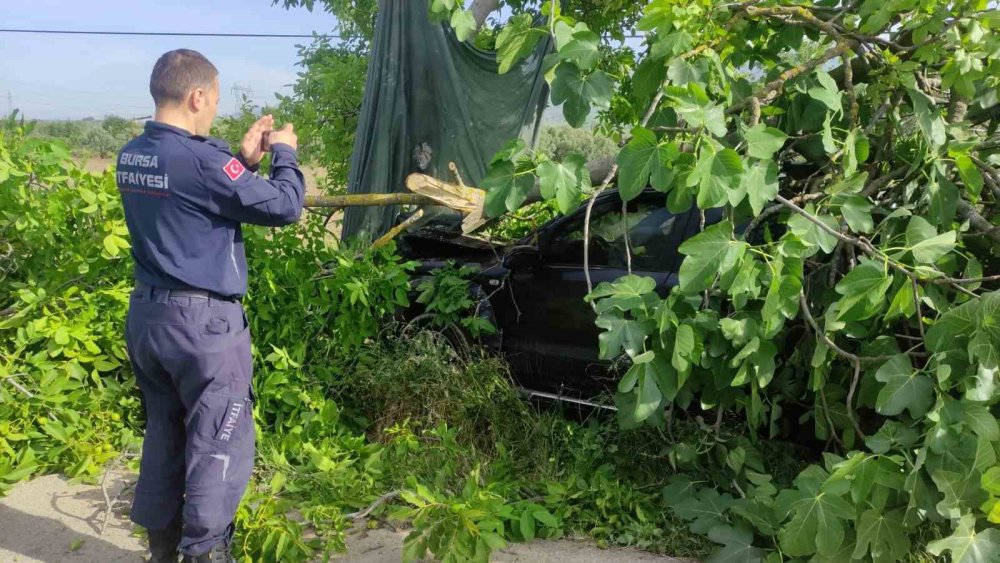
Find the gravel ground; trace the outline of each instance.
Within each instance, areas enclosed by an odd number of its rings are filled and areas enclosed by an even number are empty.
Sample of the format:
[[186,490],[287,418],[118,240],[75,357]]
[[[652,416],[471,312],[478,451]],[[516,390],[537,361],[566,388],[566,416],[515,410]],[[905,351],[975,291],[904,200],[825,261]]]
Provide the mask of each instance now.
[[[131,535],[132,527],[127,517],[128,502],[119,502],[108,521],[103,534],[106,501],[101,486],[71,484],[63,477],[50,475],[19,484],[5,497],[0,499],[0,563],[69,562],[143,562],[145,552],[144,541]],[[686,561],[633,550],[601,550],[588,541],[558,540],[514,544],[494,554],[493,561],[535,563],[598,563],[609,562],[632,563],[682,563]],[[348,535],[348,552],[336,560],[362,563],[398,563],[401,559],[401,550],[406,531],[356,529]],[[107,482],[108,495],[113,499],[134,480],[134,475],[111,474]]]

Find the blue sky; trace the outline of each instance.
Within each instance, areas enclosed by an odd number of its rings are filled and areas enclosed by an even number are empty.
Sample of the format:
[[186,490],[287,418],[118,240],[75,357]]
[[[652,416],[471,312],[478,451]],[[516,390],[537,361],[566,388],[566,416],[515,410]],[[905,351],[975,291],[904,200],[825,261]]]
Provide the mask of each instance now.
[[[148,92],[148,76],[157,57],[167,50],[182,47],[195,49],[206,55],[220,70],[221,93],[220,112],[231,112],[236,102],[231,91],[234,85],[252,89],[257,105],[274,100],[274,92],[288,93],[296,77],[297,44],[310,42],[306,39],[103,36],[74,36],[0,33],[0,113],[7,113],[9,91],[15,108],[20,108],[29,118],[46,119],[100,117],[107,115],[142,116],[152,113],[152,101]],[[1,28],[58,29],[115,31],[149,31],[294,34],[329,33],[337,26],[335,17],[318,10],[311,13],[303,9],[285,10],[266,0],[3,0]]]

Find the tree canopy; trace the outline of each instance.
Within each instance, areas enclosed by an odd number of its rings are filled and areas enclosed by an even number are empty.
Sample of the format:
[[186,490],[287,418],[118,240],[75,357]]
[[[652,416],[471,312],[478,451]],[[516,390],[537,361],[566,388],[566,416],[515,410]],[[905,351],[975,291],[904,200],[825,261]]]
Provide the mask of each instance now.
[[[549,33],[557,46],[548,59],[552,99],[574,127],[596,114],[600,127],[621,140],[616,163],[601,185],[583,191],[588,200],[612,186],[628,201],[650,186],[661,192],[670,211],[721,209],[723,218],[683,244],[679,284],[667,298],[657,297],[649,280],[633,275],[596,287],[588,299],[595,307],[604,357],[630,356],[631,366],[619,383],[616,399],[623,425],[667,425],[677,409],[714,414],[716,430],[725,417],[741,416],[754,440],[810,431],[823,453],[780,491],[762,471],[760,445],[739,447],[708,437],[670,452],[671,469],[709,483],[695,485],[678,476],[665,494],[676,495],[676,513],[719,545],[718,560],[799,557],[895,561],[907,554],[914,538],[941,537],[926,546],[935,555],[951,549],[955,561],[989,561],[1000,553],[994,522],[1000,522],[996,485],[998,428],[994,412],[1000,363],[1000,296],[996,261],[1000,155],[997,142],[1000,14],[985,1],[877,0],[815,2],[679,0],[615,3],[509,2],[514,14],[496,37],[501,72],[511,71],[531,45]],[[536,176],[544,198],[572,198],[562,191],[590,185],[579,155],[567,155],[560,163],[516,145],[497,157],[487,199],[493,215],[513,211],[527,199],[524,177]],[[430,11],[443,4],[461,11],[461,2],[434,0]],[[631,29],[641,38],[628,43]]]
[[[1000,360],[998,245],[1000,82],[1000,13],[987,0],[653,1],[507,0],[505,20],[489,32],[503,72],[511,72],[541,37],[554,36],[556,49],[547,59],[551,95],[571,127],[592,121],[621,147],[603,182],[592,187],[583,155],[537,152],[515,143],[497,155],[487,182],[489,213],[510,213],[529,201],[531,181],[564,212],[612,187],[627,201],[651,186],[671,211],[719,209],[723,218],[683,244],[679,284],[666,299],[656,295],[650,282],[635,274],[595,288],[588,299],[596,310],[603,356],[631,359],[615,396],[623,426],[665,426],[682,413],[707,417],[704,437],[678,442],[668,453],[663,473],[672,475],[664,493],[691,528],[718,544],[715,561],[789,559],[898,561],[915,547],[962,562],[990,562],[1000,554],[997,449],[1000,433],[995,414]],[[765,473],[762,460],[772,437],[818,444],[810,464],[793,479]],[[473,38],[472,7],[459,0],[429,0],[429,16],[449,23],[461,37]],[[323,3],[363,37],[376,3],[328,0]],[[724,421],[742,420],[749,440],[727,441],[717,431]]]

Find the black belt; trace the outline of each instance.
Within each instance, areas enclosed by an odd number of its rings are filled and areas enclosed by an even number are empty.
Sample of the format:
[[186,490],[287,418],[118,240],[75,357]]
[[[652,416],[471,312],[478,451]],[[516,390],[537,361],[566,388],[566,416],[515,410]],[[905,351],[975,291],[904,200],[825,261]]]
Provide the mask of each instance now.
[[165,294],[169,297],[185,297],[194,298],[213,299],[222,301],[237,302],[241,301],[240,296],[225,296],[208,290],[190,289],[169,289],[152,286],[136,279],[134,286],[136,290],[158,294]]

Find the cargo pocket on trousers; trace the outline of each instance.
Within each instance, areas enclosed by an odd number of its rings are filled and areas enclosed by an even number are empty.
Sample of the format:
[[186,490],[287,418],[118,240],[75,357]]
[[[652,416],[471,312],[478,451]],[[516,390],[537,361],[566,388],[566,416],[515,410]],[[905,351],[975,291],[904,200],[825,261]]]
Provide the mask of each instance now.
[[213,317],[203,326],[202,331],[203,334],[214,335],[224,335],[230,333],[230,324],[227,319],[219,317]]
[[191,452],[198,453],[224,452],[245,440],[252,427],[252,407],[249,397],[211,393],[203,393],[188,423],[188,437],[191,442]]

